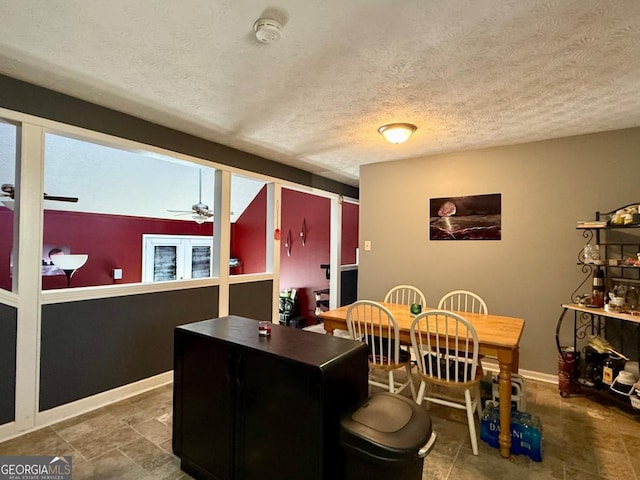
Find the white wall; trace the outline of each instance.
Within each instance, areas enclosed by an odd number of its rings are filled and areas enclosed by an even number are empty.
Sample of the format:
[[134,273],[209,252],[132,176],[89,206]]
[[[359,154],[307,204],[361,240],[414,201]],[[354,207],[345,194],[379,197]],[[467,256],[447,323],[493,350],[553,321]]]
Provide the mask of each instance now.
[[[444,293],[457,288],[475,291],[485,299],[491,313],[523,317],[526,323],[520,347],[520,365],[522,369],[557,374],[557,351],[555,345],[555,328],[563,303],[571,303],[571,294],[584,277],[577,263],[577,255],[584,242],[581,232],[575,229],[576,221],[593,218],[596,210],[604,212],[640,200],[640,128],[636,128],[525,144],[431,156],[413,160],[364,165],[361,169],[360,194],[360,254],[359,299],[381,299],[391,286],[401,283],[414,284],[423,290],[430,305],[435,305]],[[483,194],[502,193],[502,241],[429,241],[429,198]],[[364,251],[363,244],[367,240],[372,242],[372,251]]]

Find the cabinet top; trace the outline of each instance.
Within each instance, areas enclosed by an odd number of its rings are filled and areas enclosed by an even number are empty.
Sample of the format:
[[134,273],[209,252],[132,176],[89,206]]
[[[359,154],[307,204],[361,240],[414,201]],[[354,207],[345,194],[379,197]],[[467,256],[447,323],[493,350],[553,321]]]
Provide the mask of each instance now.
[[232,345],[237,345],[243,348],[259,351],[274,355],[307,365],[323,368],[345,356],[357,353],[368,359],[367,349],[364,343],[342,338],[297,329],[276,324],[271,324],[272,330],[270,337],[259,336],[258,331],[258,321],[244,317],[234,316],[226,316],[192,323],[176,327],[176,331],[182,331],[217,340]]

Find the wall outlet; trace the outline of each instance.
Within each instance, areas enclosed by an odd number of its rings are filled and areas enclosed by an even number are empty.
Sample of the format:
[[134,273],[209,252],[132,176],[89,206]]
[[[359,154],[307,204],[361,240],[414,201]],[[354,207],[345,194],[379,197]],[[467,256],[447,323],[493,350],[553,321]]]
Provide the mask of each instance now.
[[122,279],[122,269],[113,269],[113,279],[116,280]]
[[367,251],[371,251],[371,241],[364,241],[364,250]]

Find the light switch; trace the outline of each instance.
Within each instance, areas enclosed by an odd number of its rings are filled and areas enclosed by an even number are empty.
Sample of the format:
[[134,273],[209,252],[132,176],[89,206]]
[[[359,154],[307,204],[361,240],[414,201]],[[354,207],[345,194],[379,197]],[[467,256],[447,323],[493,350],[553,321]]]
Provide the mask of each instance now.
[[366,251],[370,251],[371,249],[371,241],[364,241],[364,250]]
[[113,269],[113,279],[116,280],[122,279],[122,269]]

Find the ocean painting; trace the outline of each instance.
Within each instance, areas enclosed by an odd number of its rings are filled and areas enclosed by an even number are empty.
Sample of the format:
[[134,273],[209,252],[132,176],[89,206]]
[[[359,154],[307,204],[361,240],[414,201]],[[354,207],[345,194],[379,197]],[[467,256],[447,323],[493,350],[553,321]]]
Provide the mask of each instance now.
[[450,197],[430,199],[430,240],[501,240],[501,194],[485,194],[459,197]]

